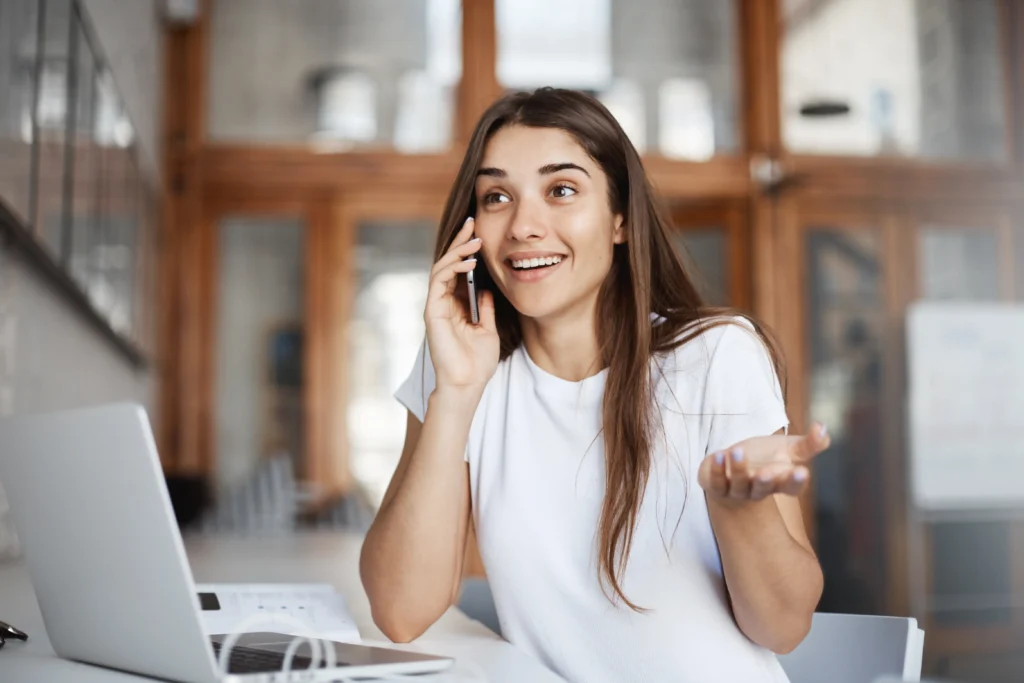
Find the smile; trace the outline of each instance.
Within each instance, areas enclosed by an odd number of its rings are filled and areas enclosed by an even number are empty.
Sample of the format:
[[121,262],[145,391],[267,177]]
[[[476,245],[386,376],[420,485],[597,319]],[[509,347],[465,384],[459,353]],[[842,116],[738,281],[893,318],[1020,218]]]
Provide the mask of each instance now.
[[510,258],[505,261],[505,266],[513,280],[521,282],[535,282],[545,278],[556,270],[563,262],[566,257],[559,255],[524,258]]
[[550,256],[552,257],[511,260],[512,267],[516,270],[524,270],[540,268],[558,264],[562,260],[562,256]]

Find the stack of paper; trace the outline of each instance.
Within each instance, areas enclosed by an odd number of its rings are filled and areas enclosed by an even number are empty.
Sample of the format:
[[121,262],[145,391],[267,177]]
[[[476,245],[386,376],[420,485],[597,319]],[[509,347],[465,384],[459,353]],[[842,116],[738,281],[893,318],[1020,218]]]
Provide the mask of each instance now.
[[205,633],[209,635],[252,632],[273,632],[352,643],[360,643],[360,635],[343,596],[337,593],[330,584],[200,584],[196,586],[201,607]]

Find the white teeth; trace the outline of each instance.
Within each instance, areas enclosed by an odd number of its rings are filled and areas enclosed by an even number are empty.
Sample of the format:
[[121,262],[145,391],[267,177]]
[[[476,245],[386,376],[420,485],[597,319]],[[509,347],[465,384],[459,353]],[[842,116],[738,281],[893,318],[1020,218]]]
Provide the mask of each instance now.
[[512,266],[517,269],[528,269],[553,265],[559,263],[563,258],[559,256],[554,256],[550,257],[536,258],[517,260],[512,260]]

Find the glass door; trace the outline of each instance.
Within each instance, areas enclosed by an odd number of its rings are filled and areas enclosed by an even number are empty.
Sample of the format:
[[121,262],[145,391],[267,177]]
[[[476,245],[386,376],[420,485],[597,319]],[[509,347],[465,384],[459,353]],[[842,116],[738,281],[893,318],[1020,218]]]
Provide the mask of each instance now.
[[672,216],[674,230],[673,241],[683,260],[685,268],[703,296],[706,304],[714,306],[732,306],[742,309],[749,309],[751,300],[751,280],[749,256],[749,224],[747,211],[742,203],[733,201],[708,203],[681,203],[673,207]]
[[303,347],[305,320],[304,246],[306,227],[301,217],[227,216],[217,225],[216,334],[215,360],[216,376],[216,480],[221,491],[245,485],[264,461],[283,454],[294,465],[304,462]]
[[815,459],[807,510],[825,577],[825,588],[820,609],[828,612],[885,614],[889,581],[886,530],[898,521],[898,494],[886,472],[892,469],[886,441],[886,430],[894,427],[897,413],[887,410],[892,357],[898,334],[887,312],[891,305],[892,274],[887,266],[887,244],[895,228],[888,217],[851,209],[846,211],[789,205],[782,214],[788,219],[783,230],[784,250],[792,255],[791,267],[781,270],[783,298],[797,314],[788,316],[788,324],[779,330],[786,348],[790,380],[789,411],[798,434],[814,419],[829,426],[833,446]]

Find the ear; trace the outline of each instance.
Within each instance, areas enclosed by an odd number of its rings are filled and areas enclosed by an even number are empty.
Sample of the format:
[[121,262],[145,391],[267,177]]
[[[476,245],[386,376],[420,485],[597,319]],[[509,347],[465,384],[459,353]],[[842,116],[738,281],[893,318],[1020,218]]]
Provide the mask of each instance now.
[[627,240],[626,229],[624,223],[624,219],[621,214],[617,214],[614,216],[613,239],[613,244],[624,244]]

